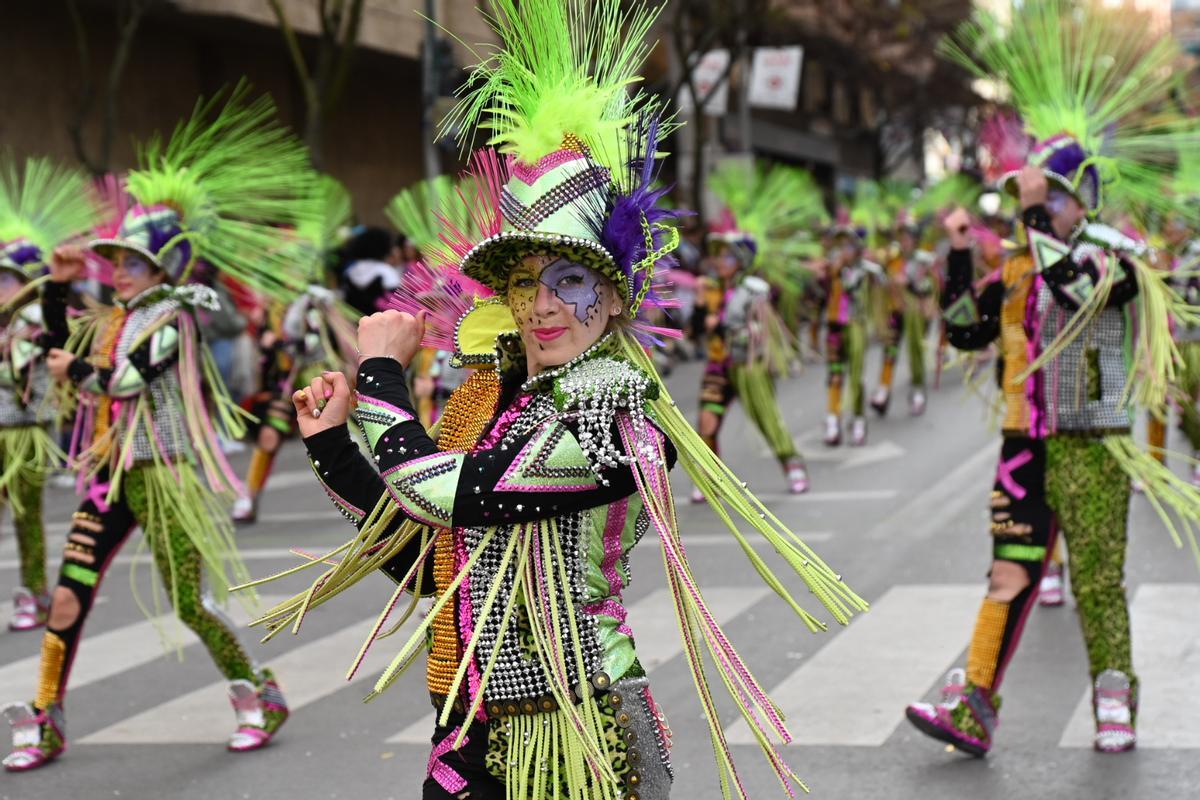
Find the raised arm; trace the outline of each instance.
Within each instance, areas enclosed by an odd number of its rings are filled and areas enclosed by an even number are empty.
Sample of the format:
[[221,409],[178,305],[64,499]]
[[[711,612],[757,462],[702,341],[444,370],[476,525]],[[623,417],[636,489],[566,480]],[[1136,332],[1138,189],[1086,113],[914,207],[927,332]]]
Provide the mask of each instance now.
[[941,305],[946,326],[947,338],[951,345],[962,350],[978,350],[986,348],[1000,335],[1000,312],[1004,294],[1003,282],[997,278],[990,280],[981,288],[975,283],[972,251],[969,236],[969,217],[964,209],[958,209],[946,217],[945,224],[951,247],[947,260],[946,280],[941,297]]

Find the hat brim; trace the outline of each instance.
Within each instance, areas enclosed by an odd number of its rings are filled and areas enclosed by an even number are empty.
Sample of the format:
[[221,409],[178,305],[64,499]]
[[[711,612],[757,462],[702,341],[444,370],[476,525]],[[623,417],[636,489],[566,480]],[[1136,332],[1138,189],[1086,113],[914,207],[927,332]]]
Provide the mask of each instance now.
[[[1054,171],[1043,169],[1042,171],[1049,183],[1053,184],[1070,195],[1086,209],[1092,210],[1092,206],[1081,194],[1078,189],[1070,179]],[[1018,182],[1020,170],[1014,170],[1003,175],[996,183],[996,188],[1014,198],[1019,198],[1020,194]]]
[[466,276],[478,281],[502,295],[507,293],[509,276],[514,267],[525,257],[538,254],[548,254],[564,257],[599,272],[614,283],[628,302],[631,298],[628,279],[607,250],[596,241],[557,234],[520,231],[507,231],[495,235],[480,242],[465,255],[461,263],[461,270]]
[[[14,275],[20,278],[23,282],[29,282],[38,276],[29,273],[26,268],[16,264],[8,259],[0,259],[0,273],[6,273]],[[43,262],[32,262],[44,270],[45,266]]]
[[829,234],[834,237],[845,237],[853,239],[858,244],[864,244],[864,237],[854,226],[838,225],[830,229]]
[[128,240],[117,238],[103,238],[90,241],[87,247],[101,256],[111,261],[118,250],[126,250],[134,252],[146,258],[154,266],[161,271],[163,267],[158,257],[146,248]]

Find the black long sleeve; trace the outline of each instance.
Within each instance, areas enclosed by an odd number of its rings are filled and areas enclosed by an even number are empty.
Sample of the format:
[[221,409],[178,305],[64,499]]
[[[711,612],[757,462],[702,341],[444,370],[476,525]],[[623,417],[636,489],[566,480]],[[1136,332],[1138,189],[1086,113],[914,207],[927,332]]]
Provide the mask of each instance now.
[[946,325],[947,338],[951,345],[960,350],[978,350],[986,348],[1000,335],[1000,312],[1004,297],[1004,288],[1001,280],[993,279],[981,291],[977,291],[974,280],[974,268],[971,249],[950,250],[947,259],[947,278],[940,300]]

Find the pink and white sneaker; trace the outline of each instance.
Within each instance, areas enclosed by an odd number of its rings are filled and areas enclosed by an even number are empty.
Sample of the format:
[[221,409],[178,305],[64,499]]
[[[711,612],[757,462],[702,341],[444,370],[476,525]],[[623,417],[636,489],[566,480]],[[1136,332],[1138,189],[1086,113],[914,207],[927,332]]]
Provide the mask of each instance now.
[[924,388],[914,387],[911,391],[909,397],[909,414],[914,417],[923,415],[925,411],[927,402],[927,397]]
[[943,699],[937,704],[920,702],[911,704],[906,708],[906,718],[921,732],[935,739],[951,744],[957,749],[977,757],[983,757],[989,752],[994,731],[998,723],[998,699],[988,691],[978,687],[970,687],[965,684],[965,673],[960,667],[948,672],[941,694]]
[[841,445],[842,435],[841,421],[839,416],[834,414],[827,414],[825,422],[825,430],[823,438],[824,445],[832,447]]
[[50,596],[45,594],[36,595],[26,587],[17,587],[13,594],[13,612],[8,625],[11,631],[24,631],[36,629],[44,626],[48,617],[50,605]]
[[65,721],[61,704],[54,704],[45,711],[39,712],[29,703],[11,703],[3,709],[3,713],[12,730],[12,751],[0,762],[8,772],[19,772],[32,770],[43,766],[61,755],[66,750]]
[[1134,716],[1136,705],[1129,676],[1119,670],[1105,670],[1096,677],[1093,689],[1093,700],[1096,729],[1094,747],[1098,752],[1117,753],[1132,750],[1136,745],[1136,733],[1134,725]]
[[806,467],[802,459],[797,456],[795,456],[787,460],[785,467],[785,474],[790,494],[802,494],[807,492],[810,487],[810,482]]
[[1050,607],[1056,607],[1064,605],[1064,592],[1063,569],[1061,565],[1051,561],[1040,581],[1038,599],[1040,605]]
[[257,506],[255,500],[248,495],[239,495],[235,501],[232,508],[231,515],[233,522],[240,525],[249,525],[256,522],[257,514]]
[[881,417],[886,416],[890,404],[891,394],[890,388],[885,386],[879,386],[873,394],[870,400],[870,404],[873,410]]
[[261,683],[260,687],[249,681],[239,679],[230,683],[229,696],[235,712],[238,727],[230,737],[227,747],[232,752],[245,752],[259,749],[266,746],[289,716],[287,704],[273,675],[269,670],[262,670]]
[[857,447],[865,445],[867,437],[867,421],[865,417],[857,416],[852,419],[849,443],[852,446]]
[[694,487],[690,496],[691,503],[696,504],[702,504],[707,502],[706,497],[702,491],[698,487]]

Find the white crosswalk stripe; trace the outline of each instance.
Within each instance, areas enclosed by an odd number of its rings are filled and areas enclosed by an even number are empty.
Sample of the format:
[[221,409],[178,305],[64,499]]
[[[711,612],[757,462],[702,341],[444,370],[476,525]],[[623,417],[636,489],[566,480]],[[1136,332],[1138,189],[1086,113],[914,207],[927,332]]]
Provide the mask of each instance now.
[[[293,649],[267,662],[275,671],[292,713],[349,685],[361,685],[364,680],[373,679],[385,668],[393,654],[387,643],[372,647],[352,682],[338,680],[340,664],[349,665],[374,621],[373,617]],[[80,742],[87,744],[211,743],[221,741],[232,731],[233,719],[226,693],[226,681],[214,682],[84,737]]]
[[[1200,606],[1200,584],[1143,584],[1138,589],[1130,606],[1134,667],[1139,676],[1140,692],[1137,724],[1139,749],[1200,749],[1200,698],[1195,691],[1194,682],[1200,671],[1200,638],[1197,634],[1196,611]],[[1063,734],[1060,747],[1091,747],[1094,732],[1091,691],[1085,690]]]
[[[198,638],[171,613],[150,619],[145,619],[93,636],[85,636],[71,671],[69,689],[73,691],[151,662],[162,657],[175,657],[176,648],[198,643]],[[0,698],[20,698],[30,694],[37,676],[40,655],[34,655],[0,666]],[[240,603],[233,602],[226,613],[237,626],[244,626],[249,620],[249,615]],[[286,598],[282,596],[261,596],[259,608],[266,609]],[[251,637],[242,633],[243,642]],[[23,635],[37,637],[36,633]]]
[[[878,746],[888,739],[901,721],[903,705],[924,694],[962,650],[969,637],[982,589],[978,584],[895,586],[873,605],[870,612],[857,618],[768,694],[780,705],[787,719],[794,721],[796,744]],[[755,741],[746,723],[740,720],[727,730],[730,743],[751,744]]]
[[[638,659],[649,673],[681,653],[682,645],[670,590],[659,589],[629,607],[628,621],[637,638]],[[703,591],[706,602],[719,622],[725,625],[769,595],[771,591],[764,587],[739,588],[711,587]],[[390,743],[428,744],[433,730],[434,714],[430,713],[386,741]]]

